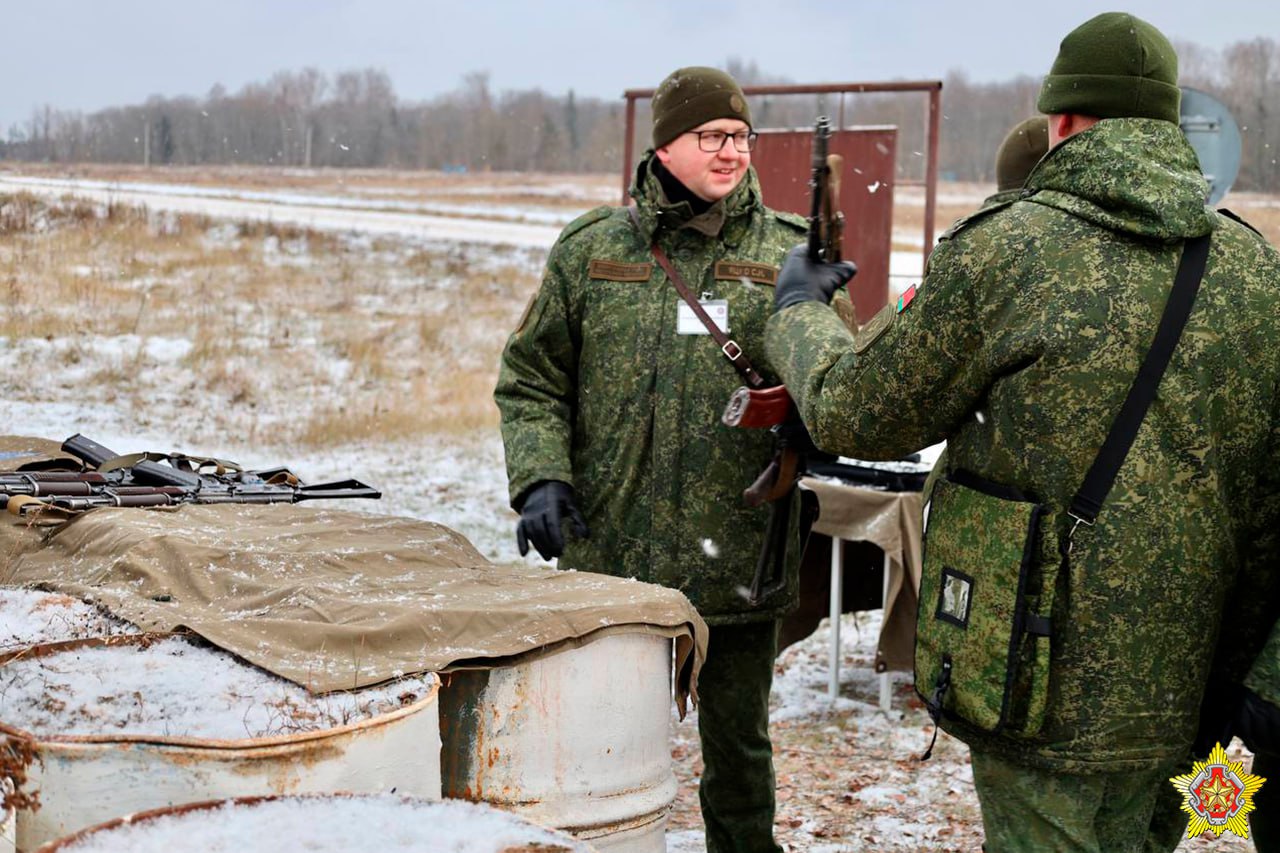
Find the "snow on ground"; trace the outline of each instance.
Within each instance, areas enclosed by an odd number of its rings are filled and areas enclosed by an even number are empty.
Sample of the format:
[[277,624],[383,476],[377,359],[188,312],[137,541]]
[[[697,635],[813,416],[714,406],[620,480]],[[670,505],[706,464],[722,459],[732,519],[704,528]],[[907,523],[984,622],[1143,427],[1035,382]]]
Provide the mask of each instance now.
[[110,193],[121,199],[151,196],[227,200],[299,207],[318,207],[362,211],[386,211],[425,214],[439,214],[489,220],[559,225],[568,224],[577,214],[558,208],[477,203],[471,205],[362,198],[302,192],[268,192],[237,188],[202,187],[177,184],[11,176],[6,176],[2,182],[12,187],[20,187],[29,190],[54,190],[82,195],[89,193]]
[[499,244],[549,249],[560,230],[557,226],[452,217],[424,213],[342,208],[315,202],[286,203],[275,200],[256,200],[210,196],[193,187],[131,190],[114,188],[101,182],[59,181],[53,185],[21,182],[17,177],[0,177],[0,193],[30,192],[48,198],[56,198],[69,194],[103,204],[118,204],[144,206],[151,210],[203,215],[218,218],[290,224],[325,231],[357,231],[380,235],[414,237],[465,243]]

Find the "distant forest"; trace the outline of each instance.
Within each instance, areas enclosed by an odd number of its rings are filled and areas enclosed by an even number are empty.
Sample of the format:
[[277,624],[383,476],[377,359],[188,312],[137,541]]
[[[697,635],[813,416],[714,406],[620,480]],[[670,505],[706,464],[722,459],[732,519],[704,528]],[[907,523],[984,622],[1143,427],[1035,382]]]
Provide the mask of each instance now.
[[[44,106],[23,125],[12,127],[0,147],[0,158],[20,161],[148,163],[153,165],[246,164],[303,167],[389,168],[571,172],[615,172],[621,165],[625,102],[533,90],[493,92],[487,72],[467,73],[453,92],[423,102],[401,100],[386,73],[371,68],[329,75],[310,69],[282,72],[231,94],[218,85],[203,97],[152,98],[142,104],[109,108],[88,115]],[[1186,43],[1178,44],[1182,83],[1210,92],[1227,103],[1242,130],[1243,160],[1236,189],[1280,191],[1280,44],[1270,37],[1239,42],[1219,52]],[[954,71],[943,78],[940,168],[944,178],[992,182],[994,151],[1009,128],[1033,113],[1039,79],[1025,76],[1001,83],[977,83]],[[925,96],[914,93],[834,96],[783,96],[751,98],[756,127],[805,127],[819,114],[844,115],[845,124],[891,124],[899,127],[898,169],[901,179],[923,178]],[[744,85],[794,82],[762,72],[756,63],[732,59],[724,66]],[[649,119],[646,100],[637,109],[637,153],[647,146]],[[658,81],[637,80],[636,86],[654,86]]]

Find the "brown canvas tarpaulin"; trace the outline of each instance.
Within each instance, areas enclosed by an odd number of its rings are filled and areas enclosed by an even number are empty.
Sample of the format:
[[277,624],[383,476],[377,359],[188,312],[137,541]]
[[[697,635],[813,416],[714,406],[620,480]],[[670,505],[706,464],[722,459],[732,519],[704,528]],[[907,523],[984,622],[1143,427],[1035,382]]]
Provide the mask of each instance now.
[[[367,686],[405,673],[502,664],[593,640],[603,632],[638,631],[674,637],[683,693],[692,688],[706,649],[706,626],[683,594],[663,587],[590,573],[492,565],[460,534],[431,522],[308,505],[192,505],[171,509],[97,509],[54,527],[38,527],[8,515],[0,526],[0,584],[42,586],[97,601],[113,613],[151,631],[168,631],[183,627],[273,673],[318,692]],[[0,455],[14,448],[13,440],[0,439]],[[16,459],[7,457],[0,466],[8,470]]]
[[839,539],[872,542],[883,550],[887,558],[888,585],[876,658],[891,670],[911,670],[913,665],[915,625],[922,560],[921,545],[922,504],[920,494],[915,492],[892,492],[834,482],[811,477],[801,479],[801,486],[814,492],[819,501],[819,516],[813,527],[814,531]]

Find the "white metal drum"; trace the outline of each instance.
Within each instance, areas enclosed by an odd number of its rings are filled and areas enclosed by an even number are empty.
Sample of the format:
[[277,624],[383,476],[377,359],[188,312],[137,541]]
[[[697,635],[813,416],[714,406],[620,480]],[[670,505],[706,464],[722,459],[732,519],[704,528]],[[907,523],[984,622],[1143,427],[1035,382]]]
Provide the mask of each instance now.
[[448,850],[452,853],[553,853],[594,853],[594,848],[563,833],[541,827],[515,815],[484,805],[451,800],[442,802],[386,795],[308,795],[281,797],[253,797],[189,804],[156,810],[92,827],[40,848],[39,853],[166,853],[187,849],[230,851],[241,853],[275,853],[282,850],[305,850],[317,853],[413,853]]
[[236,740],[155,735],[36,735],[0,724],[0,738],[20,738],[33,746],[38,760],[28,764],[24,792],[39,791],[40,809],[20,809],[16,816],[16,848],[20,853],[81,828],[133,812],[195,801],[239,796],[344,791],[365,793],[396,792],[434,800],[440,797],[438,698],[439,682],[432,677],[429,692],[404,707],[347,724],[311,731]]
[[450,673],[441,692],[442,776],[444,796],[489,802],[588,841],[601,851],[621,853],[663,853],[666,821],[677,790],[669,749],[671,640],[644,634],[612,634],[572,649],[516,666]]

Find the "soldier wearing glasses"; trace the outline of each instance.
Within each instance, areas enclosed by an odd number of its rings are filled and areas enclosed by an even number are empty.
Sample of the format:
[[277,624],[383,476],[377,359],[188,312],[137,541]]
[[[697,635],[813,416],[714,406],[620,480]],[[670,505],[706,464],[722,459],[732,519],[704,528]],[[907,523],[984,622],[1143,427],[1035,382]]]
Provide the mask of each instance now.
[[680,68],[663,81],[653,97],[653,148],[641,158],[630,192],[635,209],[598,207],[567,226],[550,252],[542,284],[506,345],[495,397],[501,413],[512,506],[521,514],[516,539],[523,554],[531,543],[545,559],[559,558],[559,566],[634,578],[683,590],[711,626],[709,657],[700,675],[698,720],[705,766],[700,794],[709,851],[780,851],[773,837],[774,781],[768,725],[768,705],[779,618],[796,603],[795,566],[785,587],[753,606],[746,598],[766,529],[767,509],[745,507],[741,494],[772,456],[772,437],[764,430],[733,430],[718,423],[725,401],[743,380],[656,263],[650,246],[659,245],[688,286],[768,381],[776,379],[764,359],[762,341],[778,270],[788,250],[805,237],[804,218],[766,208],[750,161],[756,138],[743,91],[729,75],[710,67]]

